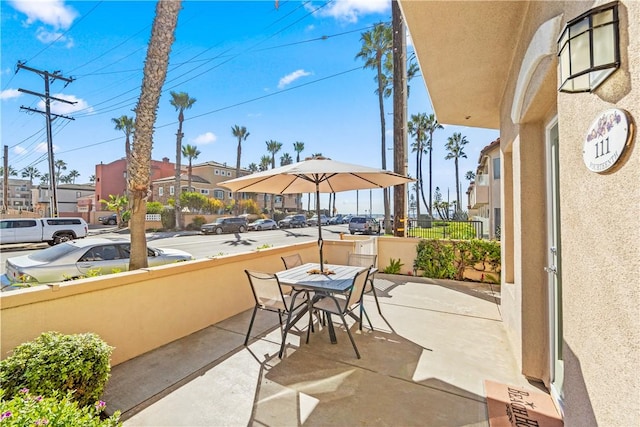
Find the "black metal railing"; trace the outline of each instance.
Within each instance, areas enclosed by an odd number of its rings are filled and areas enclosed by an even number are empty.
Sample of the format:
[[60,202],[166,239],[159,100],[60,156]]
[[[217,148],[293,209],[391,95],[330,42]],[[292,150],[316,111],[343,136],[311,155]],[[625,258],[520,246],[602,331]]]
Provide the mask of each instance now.
[[480,221],[447,221],[443,220],[415,219],[408,219],[407,237],[412,237],[430,239],[483,239],[483,223]]

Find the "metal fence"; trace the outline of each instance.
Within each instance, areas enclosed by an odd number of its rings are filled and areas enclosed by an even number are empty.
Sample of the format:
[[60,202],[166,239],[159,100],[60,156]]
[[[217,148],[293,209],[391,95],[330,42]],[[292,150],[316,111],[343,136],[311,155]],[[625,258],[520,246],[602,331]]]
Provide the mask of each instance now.
[[426,220],[408,219],[407,237],[411,237],[431,239],[482,239],[484,235],[483,230],[483,223],[480,221],[462,221]]

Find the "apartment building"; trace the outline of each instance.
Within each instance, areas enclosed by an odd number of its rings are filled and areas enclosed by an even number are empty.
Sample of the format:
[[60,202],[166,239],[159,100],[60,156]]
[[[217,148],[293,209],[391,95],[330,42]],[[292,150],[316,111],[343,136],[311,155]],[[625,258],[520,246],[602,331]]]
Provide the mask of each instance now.
[[474,181],[470,184],[467,191],[468,199],[468,207],[469,219],[482,222],[484,237],[491,239],[500,239],[500,220],[501,212],[500,203],[501,199],[500,194],[500,140],[499,138],[483,148],[480,153]]

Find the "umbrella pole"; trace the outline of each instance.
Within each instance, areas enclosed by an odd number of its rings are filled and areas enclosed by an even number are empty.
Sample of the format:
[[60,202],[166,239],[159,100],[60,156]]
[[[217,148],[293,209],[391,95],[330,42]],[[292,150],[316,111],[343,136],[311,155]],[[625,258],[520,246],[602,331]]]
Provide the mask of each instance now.
[[324,273],[323,260],[323,245],[322,232],[320,216],[320,199],[319,184],[320,183],[316,182],[316,211],[318,226],[318,243],[319,249],[320,265],[320,269],[321,273]]

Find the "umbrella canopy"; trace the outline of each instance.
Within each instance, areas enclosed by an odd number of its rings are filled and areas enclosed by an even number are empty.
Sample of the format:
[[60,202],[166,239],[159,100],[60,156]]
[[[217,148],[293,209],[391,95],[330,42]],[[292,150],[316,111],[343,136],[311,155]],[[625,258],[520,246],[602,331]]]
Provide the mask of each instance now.
[[[246,192],[280,194],[316,193],[316,210],[320,219],[320,211],[319,194],[364,189],[384,188],[413,181],[412,179],[389,171],[335,161],[324,157],[315,157],[296,163],[252,174],[222,182],[218,184],[227,188],[234,192]],[[320,221],[318,221],[320,258],[321,272],[323,268],[322,245],[322,233]]]

